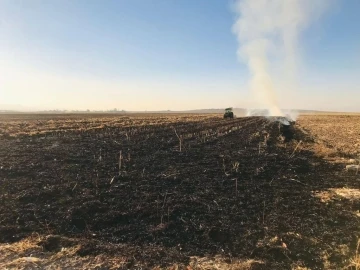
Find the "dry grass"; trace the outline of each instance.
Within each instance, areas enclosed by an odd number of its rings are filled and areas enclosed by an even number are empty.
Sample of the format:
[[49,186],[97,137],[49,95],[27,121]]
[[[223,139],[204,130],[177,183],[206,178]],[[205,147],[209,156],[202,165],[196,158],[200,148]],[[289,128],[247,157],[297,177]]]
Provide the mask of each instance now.
[[350,258],[350,262],[349,269],[360,270],[360,239],[359,239],[357,244],[357,248],[355,256],[351,259]]
[[360,153],[360,134],[359,115],[347,115],[336,114],[332,115],[303,115],[298,119],[297,123],[309,134],[315,139],[315,144],[313,145],[313,149],[316,154],[321,157],[357,157]]
[[218,270],[222,269],[237,270],[262,269],[260,268],[265,266],[263,262],[254,260],[243,260],[245,261],[237,260],[230,260],[232,259],[225,260],[220,256],[216,256],[215,258],[203,257],[191,257],[191,261],[189,265],[190,269],[209,270]]
[[2,256],[0,259],[0,269],[20,269],[18,270],[28,269],[101,269],[105,267],[108,269],[118,269],[126,264],[126,259],[117,257],[118,258],[109,257],[105,255],[80,257],[76,254],[81,247],[79,244],[68,248],[63,248],[57,252],[46,252],[39,243],[46,238],[38,235],[34,235],[23,240],[12,244],[0,244],[0,253]]
[[[82,245],[78,244],[71,247],[63,248],[57,252],[49,252],[42,249],[41,242],[47,237],[36,235],[35,235],[12,244],[0,244],[0,253],[2,256],[0,259],[0,269],[16,269],[20,270],[31,269],[127,269],[133,267],[147,267],[140,265],[131,265],[131,259],[111,256],[104,254],[93,256],[88,256],[82,257],[77,254]],[[175,264],[169,267],[163,268],[159,266],[153,267],[154,270],[161,269],[177,270],[184,269],[188,270],[192,269],[205,270],[218,270],[222,269],[237,270],[264,269],[264,263],[256,260],[237,260],[220,256],[213,257],[191,257],[188,265],[180,264]],[[75,243],[76,239],[70,239]]]
[[338,196],[349,200],[352,201],[356,200],[360,200],[360,189],[344,188],[331,188],[326,191],[322,191],[320,192],[314,193],[314,196],[318,198],[323,202],[328,202],[332,200]]

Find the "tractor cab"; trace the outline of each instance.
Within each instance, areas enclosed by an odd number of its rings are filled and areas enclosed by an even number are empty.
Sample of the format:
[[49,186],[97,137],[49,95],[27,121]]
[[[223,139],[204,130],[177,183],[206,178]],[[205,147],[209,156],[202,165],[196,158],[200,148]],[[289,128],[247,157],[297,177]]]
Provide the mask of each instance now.
[[232,110],[232,108],[226,108],[225,111],[224,115],[224,119],[230,118],[231,119],[235,118],[234,117],[234,114]]

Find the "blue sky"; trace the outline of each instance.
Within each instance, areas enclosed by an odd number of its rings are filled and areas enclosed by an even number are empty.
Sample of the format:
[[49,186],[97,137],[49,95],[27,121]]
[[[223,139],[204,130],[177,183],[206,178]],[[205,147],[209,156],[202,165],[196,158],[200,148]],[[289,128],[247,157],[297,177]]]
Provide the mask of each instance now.
[[[236,38],[231,29],[235,19],[231,1],[221,0],[53,0],[0,0],[0,105],[17,105],[33,109],[110,109],[141,110],[184,109],[233,107],[253,107],[257,104],[248,87],[249,74],[246,64],[238,61],[236,53],[238,46]],[[360,19],[358,15],[360,10],[360,0],[333,0],[324,13],[301,35],[299,50],[302,61],[298,76],[300,83],[295,91],[286,92],[282,89],[279,93],[282,107],[289,107],[298,109],[353,110],[360,111]]]

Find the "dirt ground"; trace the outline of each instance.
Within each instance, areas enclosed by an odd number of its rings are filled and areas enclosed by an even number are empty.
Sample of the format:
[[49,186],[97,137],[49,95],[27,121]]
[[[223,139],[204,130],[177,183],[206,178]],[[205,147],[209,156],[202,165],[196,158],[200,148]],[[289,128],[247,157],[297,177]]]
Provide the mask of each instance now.
[[356,170],[345,170],[345,165],[358,165],[360,156],[360,115],[302,115],[295,124],[291,137],[286,140],[277,122],[261,117],[249,117],[225,120],[218,115],[4,115],[0,119],[0,269],[360,269],[358,240],[360,236],[360,176]]

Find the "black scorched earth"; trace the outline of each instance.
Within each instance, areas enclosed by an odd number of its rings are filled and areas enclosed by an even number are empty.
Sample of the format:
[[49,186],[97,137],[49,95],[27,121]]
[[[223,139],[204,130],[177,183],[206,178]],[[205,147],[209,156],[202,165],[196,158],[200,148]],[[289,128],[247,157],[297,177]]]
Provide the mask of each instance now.
[[[315,269],[324,269],[324,253],[334,269],[348,264],[348,257],[338,247],[345,244],[354,252],[360,228],[359,219],[351,213],[359,209],[359,205],[336,201],[327,203],[321,202],[314,194],[330,188],[352,184],[352,178],[339,167],[316,157],[301,144],[312,144],[312,135],[306,135],[297,124],[285,133],[279,122],[259,117],[238,118],[233,120],[224,120],[219,117],[205,117],[201,121],[181,117],[175,122],[157,121],[152,124],[120,126],[105,125],[95,129],[50,130],[39,134],[25,134],[12,137],[2,134],[0,148],[0,242],[17,241],[35,232],[42,235],[53,234],[79,239],[84,243],[78,252],[80,256],[104,253],[131,257],[135,261],[150,267],[156,265],[167,266],[177,262],[186,264],[191,256],[212,256],[219,254],[229,259],[234,258],[257,259],[263,262],[265,269],[290,269],[294,264]],[[51,252],[51,245],[43,245]]]

